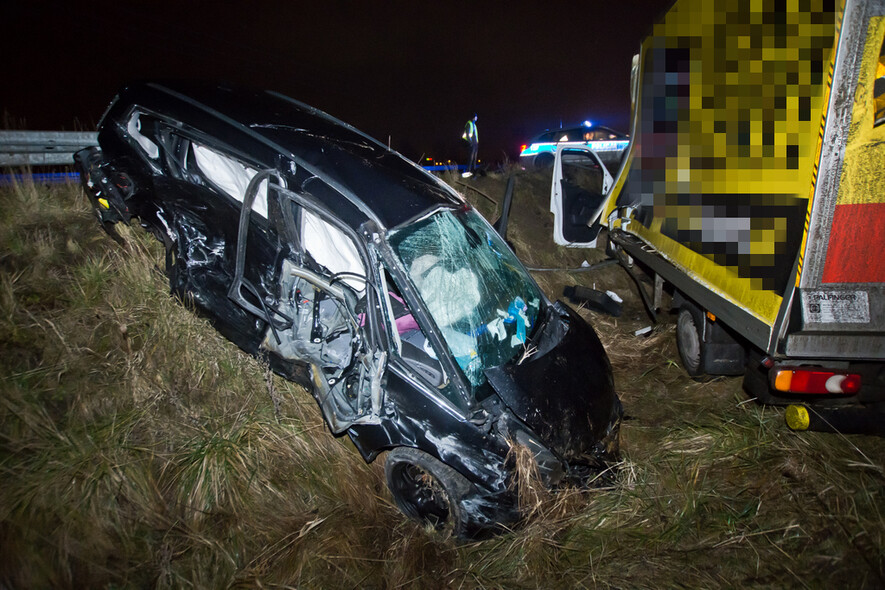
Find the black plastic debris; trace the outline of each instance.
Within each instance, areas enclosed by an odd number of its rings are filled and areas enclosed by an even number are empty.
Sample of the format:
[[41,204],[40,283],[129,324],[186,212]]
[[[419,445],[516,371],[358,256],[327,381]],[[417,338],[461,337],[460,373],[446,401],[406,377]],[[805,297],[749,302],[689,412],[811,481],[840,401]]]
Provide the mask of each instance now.
[[608,314],[616,317],[620,317],[622,308],[621,303],[617,301],[610,295],[606,292],[578,285],[563,288],[563,296],[568,298],[570,302],[577,304],[584,303],[590,309]]

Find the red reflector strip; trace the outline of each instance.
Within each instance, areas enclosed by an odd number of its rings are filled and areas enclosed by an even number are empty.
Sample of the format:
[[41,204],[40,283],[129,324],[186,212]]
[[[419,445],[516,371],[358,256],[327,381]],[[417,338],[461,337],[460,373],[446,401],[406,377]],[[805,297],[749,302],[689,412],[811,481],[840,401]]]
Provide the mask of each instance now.
[[861,377],[857,374],[838,373],[831,371],[796,369],[781,369],[772,370],[771,379],[772,387],[777,391],[793,393],[818,394],[840,394],[849,395],[857,393],[861,386]]
[[885,203],[861,203],[859,204],[842,204],[835,207],[833,221],[822,279],[822,283],[880,283],[885,282],[885,264],[882,259],[882,253],[885,246]]

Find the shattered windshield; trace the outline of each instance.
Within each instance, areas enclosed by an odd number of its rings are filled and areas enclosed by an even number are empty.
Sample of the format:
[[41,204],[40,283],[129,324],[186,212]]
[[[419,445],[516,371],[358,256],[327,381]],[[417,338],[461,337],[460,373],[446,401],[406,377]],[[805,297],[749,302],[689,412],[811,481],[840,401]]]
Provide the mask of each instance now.
[[495,231],[473,210],[444,210],[391,233],[390,243],[399,257],[458,364],[474,387],[485,383],[484,369],[505,363],[523,353],[526,347],[525,343],[537,319],[541,298],[537,287]]

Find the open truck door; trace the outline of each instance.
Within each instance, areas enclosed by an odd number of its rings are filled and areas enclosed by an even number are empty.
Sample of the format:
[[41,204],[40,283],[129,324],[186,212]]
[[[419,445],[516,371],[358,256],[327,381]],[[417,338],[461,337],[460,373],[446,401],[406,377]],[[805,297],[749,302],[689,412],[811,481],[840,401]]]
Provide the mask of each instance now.
[[594,247],[601,227],[601,216],[612,193],[614,182],[612,175],[595,152],[587,148],[561,146],[556,150],[552,178],[550,209],[554,216],[554,239],[557,244],[569,247]]

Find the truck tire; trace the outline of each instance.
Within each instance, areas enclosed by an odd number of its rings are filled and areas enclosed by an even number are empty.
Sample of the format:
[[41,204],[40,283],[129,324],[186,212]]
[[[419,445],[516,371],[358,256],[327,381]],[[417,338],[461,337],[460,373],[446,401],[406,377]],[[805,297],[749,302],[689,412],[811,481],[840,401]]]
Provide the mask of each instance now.
[[678,314],[676,333],[677,346],[681,361],[688,375],[694,378],[702,378],[706,376],[703,364],[706,343],[703,338],[704,320],[702,312],[692,304],[684,303]]

